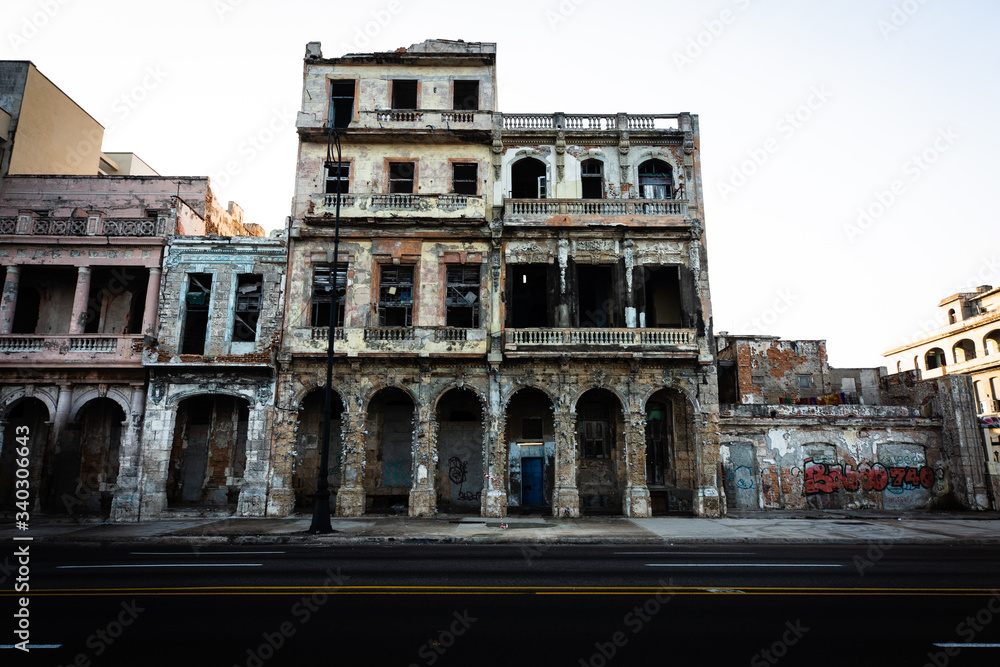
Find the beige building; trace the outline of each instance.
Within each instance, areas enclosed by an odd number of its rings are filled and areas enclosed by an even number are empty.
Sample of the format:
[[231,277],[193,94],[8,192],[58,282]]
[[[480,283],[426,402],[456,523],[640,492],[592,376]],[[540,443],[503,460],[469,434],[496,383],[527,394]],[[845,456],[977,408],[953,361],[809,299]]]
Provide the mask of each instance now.
[[962,373],[971,376],[975,393],[976,411],[983,434],[987,467],[992,481],[994,497],[1000,497],[1000,289],[985,285],[977,288],[975,292],[961,292],[943,299],[938,305],[942,325],[915,342],[884,352],[890,372],[916,371],[920,378],[927,379]]

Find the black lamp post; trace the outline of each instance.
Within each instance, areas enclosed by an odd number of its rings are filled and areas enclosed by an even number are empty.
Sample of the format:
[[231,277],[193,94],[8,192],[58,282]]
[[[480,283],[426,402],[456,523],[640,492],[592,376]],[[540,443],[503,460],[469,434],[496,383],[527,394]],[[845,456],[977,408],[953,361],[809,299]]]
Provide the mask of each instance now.
[[[330,126],[327,156],[325,163],[327,177],[336,169],[336,193],[333,256],[329,288],[331,292],[328,338],[326,379],[323,428],[320,455],[320,466],[312,522],[308,532],[316,534],[325,534],[334,532],[331,525],[329,507],[329,457],[331,420],[332,382],[337,314],[338,305],[337,280],[339,261],[339,225],[341,198],[341,167],[342,153],[339,133],[335,127],[335,110],[331,100]],[[335,144],[337,152],[337,162],[333,163],[331,152]]]

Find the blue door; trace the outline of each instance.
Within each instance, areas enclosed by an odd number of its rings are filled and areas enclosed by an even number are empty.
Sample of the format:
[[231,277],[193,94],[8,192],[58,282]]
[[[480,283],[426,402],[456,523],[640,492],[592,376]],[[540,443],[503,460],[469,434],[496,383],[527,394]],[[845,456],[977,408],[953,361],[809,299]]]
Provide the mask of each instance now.
[[522,506],[541,506],[545,504],[543,482],[543,457],[528,457],[521,460],[522,473],[521,502]]

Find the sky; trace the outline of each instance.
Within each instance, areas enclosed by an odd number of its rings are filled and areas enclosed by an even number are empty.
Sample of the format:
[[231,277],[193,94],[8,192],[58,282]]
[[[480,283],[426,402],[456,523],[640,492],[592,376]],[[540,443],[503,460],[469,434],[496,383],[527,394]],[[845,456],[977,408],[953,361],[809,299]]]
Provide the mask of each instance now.
[[282,226],[291,209],[297,143],[295,116],[300,104],[305,44],[319,40],[326,58],[353,52],[390,51],[432,38],[496,42],[499,110],[508,113],[693,113],[699,115],[709,261],[715,331],[826,341],[834,367],[884,366],[881,354],[944,324],[935,307],[943,297],[984,284],[1000,286],[997,216],[990,203],[997,179],[1000,42],[1000,3],[986,0],[744,0],[690,1],[508,0],[497,2],[429,0],[359,0],[349,3],[306,0],[176,0],[168,4],[109,0],[7,0],[0,24],[0,59],[28,60],[106,127],[104,151],[132,151],[164,175],[209,175],[219,199],[238,201],[251,221],[271,230]]

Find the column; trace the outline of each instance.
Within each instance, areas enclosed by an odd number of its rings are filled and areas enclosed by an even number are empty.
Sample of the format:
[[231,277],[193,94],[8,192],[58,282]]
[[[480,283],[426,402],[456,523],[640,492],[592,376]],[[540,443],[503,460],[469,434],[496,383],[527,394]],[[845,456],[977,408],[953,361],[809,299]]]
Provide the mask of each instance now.
[[363,484],[365,460],[365,441],[363,435],[365,424],[365,418],[360,399],[356,400],[348,390],[343,394],[346,398],[342,416],[343,422],[342,463],[342,484],[337,493],[336,508],[336,516],[360,516],[364,514],[366,502],[366,495]]
[[82,266],[78,268],[78,275],[74,298],[72,314],[69,330],[70,335],[84,334],[86,326],[91,279],[91,268]]
[[576,414],[564,391],[561,396],[557,399],[554,412],[555,450],[555,478],[552,503],[554,517],[578,518],[580,514],[580,502],[577,478],[577,467],[578,463]]
[[650,495],[646,483],[646,462],[645,439],[646,417],[642,408],[625,412],[626,422],[624,426],[624,451],[626,470],[626,487],[623,499],[623,507],[625,515],[629,517],[651,517]]
[[409,515],[419,517],[434,516],[436,508],[436,499],[435,478],[436,468],[434,464],[438,426],[435,418],[426,404],[425,398],[426,388],[421,384],[420,406],[417,410],[417,420],[412,447],[413,465],[412,487],[409,496]]
[[0,334],[8,334],[12,333],[13,324],[16,307],[21,267],[13,265],[7,267],[6,279],[0,299]]
[[247,432],[246,454],[247,458],[242,487],[238,498],[237,515],[262,517],[266,514],[267,494],[267,481],[270,457],[269,421],[270,407],[265,401],[250,402],[249,422]]
[[139,484],[141,470],[140,459],[142,428],[145,399],[145,388],[141,385],[135,385],[131,387],[130,408],[130,415],[126,423],[120,447],[119,473],[110,515],[110,522],[117,523],[136,522],[139,518],[140,499]]
[[157,317],[161,276],[161,268],[150,268],[149,273],[143,317],[142,330],[144,335],[155,337],[157,334]]
[[488,426],[484,442],[486,470],[488,475],[484,480],[481,513],[483,517],[501,517],[505,515],[507,506],[506,464],[507,460],[507,444],[504,440],[504,416],[502,408],[500,380],[495,365],[490,371],[489,394],[489,404],[487,408]]
[[52,442],[58,446],[61,439],[61,434],[68,422],[71,408],[72,394],[72,387],[67,384],[59,386],[59,390],[51,437]]

